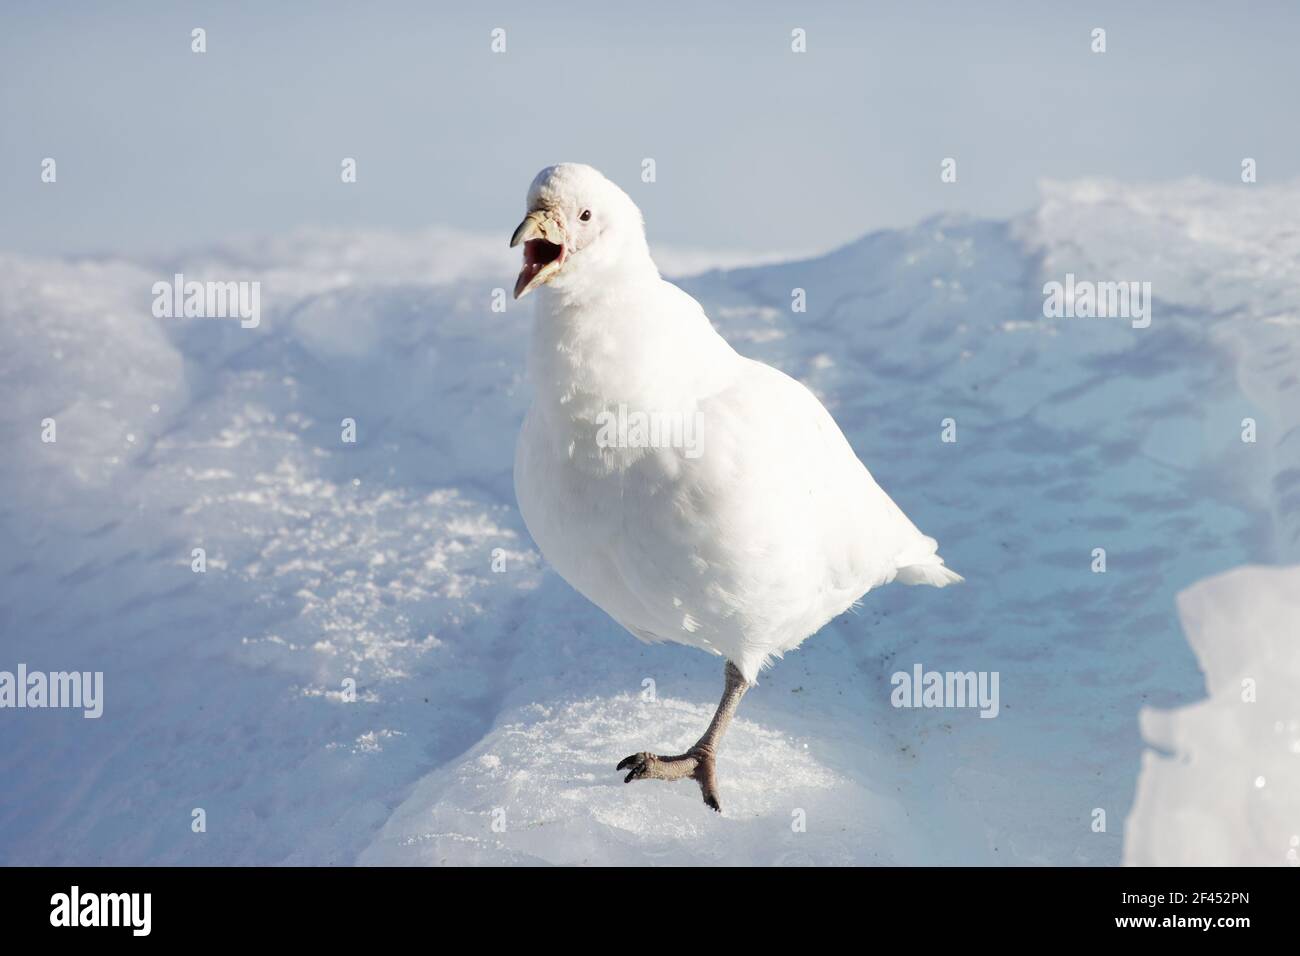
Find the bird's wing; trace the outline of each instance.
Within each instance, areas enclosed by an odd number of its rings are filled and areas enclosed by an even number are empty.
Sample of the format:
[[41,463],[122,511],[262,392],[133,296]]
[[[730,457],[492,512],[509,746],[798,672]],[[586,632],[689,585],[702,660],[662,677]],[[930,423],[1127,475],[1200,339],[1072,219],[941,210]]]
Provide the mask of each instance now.
[[739,360],[734,381],[700,403],[699,458],[689,459],[678,449],[664,449],[637,462],[623,478],[623,531],[612,544],[612,557],[628,591],[644,609],[635,627],[666,639],[709,645],[729,656],[755,643],[793,646],[871,588],[894,578],[902,553],[935,548],[873,480],[826,409],[806,387],[777,370],[755,361]]

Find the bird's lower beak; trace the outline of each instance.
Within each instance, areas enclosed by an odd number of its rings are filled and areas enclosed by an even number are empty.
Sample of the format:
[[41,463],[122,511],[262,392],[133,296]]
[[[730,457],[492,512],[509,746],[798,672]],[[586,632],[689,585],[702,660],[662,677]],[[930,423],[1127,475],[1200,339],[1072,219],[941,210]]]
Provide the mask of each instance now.
[[514,232],[510,244],[511,248],[524,243],[523,264],[514,289],[514,296],[517,300],[536,286],[546,284],[557,273],[567,257],[564,229],[557,214],[548,210],[530,211]]

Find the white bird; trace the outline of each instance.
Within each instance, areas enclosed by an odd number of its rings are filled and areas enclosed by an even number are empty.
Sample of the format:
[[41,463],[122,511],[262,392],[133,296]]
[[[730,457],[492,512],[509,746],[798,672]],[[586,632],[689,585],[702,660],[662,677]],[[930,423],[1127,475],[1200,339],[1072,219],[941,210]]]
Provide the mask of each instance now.
[[514,297],[539,290],[529,361],[534,397],[518,438],[513,476],[522,517],[545,557],[566,581],[642,641],[683,643],[725,657],[725,691],[711,725],[693,748],[678,756],[636,753],[617,765],[631,780],[695,778],[707,805],[720,811],[714,762],[720,738],[760,668],[796,647],[872,589],[892,581],[941,587],[964,580],[937,555],[937,541],[922,534],[874,480],[820,401],[803,385],[772,367],[740,355],[716,332],[698,302],[660,276],[648,250],[641,212],[627,194],[591,166],[564,163],[541,170],[527,192],[527,214],[510,241],[525,248]]

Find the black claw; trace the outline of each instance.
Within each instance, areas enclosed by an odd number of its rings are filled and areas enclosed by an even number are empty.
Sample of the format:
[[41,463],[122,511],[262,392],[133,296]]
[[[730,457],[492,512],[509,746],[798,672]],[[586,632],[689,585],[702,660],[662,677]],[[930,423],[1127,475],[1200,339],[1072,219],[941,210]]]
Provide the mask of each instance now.
[[638,753],[625,758],[618,765],[616,769],[621,771],[630,767],[630,771],[623,781],[629,783],[644,776],[649,766],[649,755],[642,753]]
[[715,811],[721,814],[721,807],[715,796],[705,794],[704,799],[705,804]]

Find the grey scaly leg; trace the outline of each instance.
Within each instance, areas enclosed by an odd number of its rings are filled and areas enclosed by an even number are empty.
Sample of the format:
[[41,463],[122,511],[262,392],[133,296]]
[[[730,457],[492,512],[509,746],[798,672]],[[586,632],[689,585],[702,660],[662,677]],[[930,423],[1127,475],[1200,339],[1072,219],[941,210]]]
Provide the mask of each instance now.
[[721,813],[717,792],[715,764],[717,747],[749,686],[735,665],[728,661],[724,669],[725,686],[722,698],[707,730],[697,743],[684,754],[662,757],[650,753],[642,752],[627,757],[618,764],[617,770],[629,769],[625,783],[638,779],[676,780],[691,777],[699,783],[705,804]]

